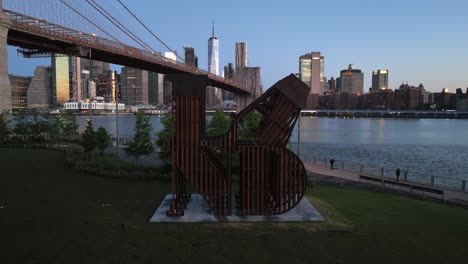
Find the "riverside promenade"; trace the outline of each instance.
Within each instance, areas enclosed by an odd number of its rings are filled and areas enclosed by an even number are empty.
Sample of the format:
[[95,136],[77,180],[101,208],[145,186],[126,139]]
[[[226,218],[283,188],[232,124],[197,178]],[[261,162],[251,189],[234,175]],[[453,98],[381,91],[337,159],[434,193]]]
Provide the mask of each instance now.
[[[468,192],[464,192],[428,185],[408,181],[400,180],[394,184],[382,181],[380,182],[377,181],[383,179],[396,182],[388,177],[383,178],[379,176],[359,173],[337,168],[331,170],[330,167],[314,164],[304,162],[305,167],[308,172],[308,178],[310,182],[315,183],[332,185],[346,187],[388,191],[409,195],[422,197],[433,198],[448,203],[461,205],[468,208]],[[413,184],[418,187],[430,189],[442,190],[443,194],[442,195],[424,191],[416,191],[411,188],[407,188],[401,185],[410,185]],[[360,175],[375,179],[372,181],[362,179]]]

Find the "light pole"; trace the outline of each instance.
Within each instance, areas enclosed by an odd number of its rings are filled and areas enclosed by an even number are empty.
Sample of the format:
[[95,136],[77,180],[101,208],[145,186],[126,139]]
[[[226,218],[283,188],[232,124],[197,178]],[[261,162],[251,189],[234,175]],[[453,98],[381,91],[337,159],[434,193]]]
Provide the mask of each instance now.
[[118,85],[115,84],[115,80],[116,79],[112,78],[112,84],[115,88],[115,101],[116,105],[115,109],[116,113],[116,148],[117,158],[119,158],[119,128],[118,121],[119,117],[118,112],[118,101],[119,103],[118,94]]
[[[298,123],[297,140],[297,154],[299,158],[300,160],[301,158],[301,147],[300,136],[301,118],[301,114],[302,108],[299,113],[298,119]],[[295,73],[296,76],[300,79],[301,79],[301,73]]]
[[87,98],[89,99],[86,99],[86,100],[88,104],[89,110],[89,119],[91,122],[91,114],[92,108],[91,103],[91,99]]
[[298,131],[297,136],[298,144],[297,142],[298,146],[298,156],[300,160],[301,158],[301,148],[300,135],[301,119],[301,111],[299,112],[298,123]]

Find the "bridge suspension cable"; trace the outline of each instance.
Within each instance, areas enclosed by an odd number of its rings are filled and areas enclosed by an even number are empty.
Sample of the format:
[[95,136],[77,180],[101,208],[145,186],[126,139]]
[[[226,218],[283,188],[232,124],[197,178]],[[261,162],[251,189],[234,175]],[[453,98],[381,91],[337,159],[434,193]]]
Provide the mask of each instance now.
[[126,35],[136,42],[138,44],[143,48],[148,51],[158,54],[153,48],[136,35],[124,25],[121,23],[113,16],[108,12],[100,5],[96,1],[92,0],[84,0],[109,21]]
[[60,0],[62,3],[77,14],[84,19],[103,32],[108,36],[118,43],[122,44],[119,40],[110,34],[105,30],[101,27],[89,19],[80,12],[70,5],[63,0]]
[[186,61],[181,57],[173,50],[163,41],[153,32],[136,16],[133,12],[128,9],[128,7],[119,0],[117,0],[120,5],[131,15],[132,15],[134,19],[138,21],[141,26],[142,26],[155,38],[170,51],[172,52],[180,59],[184,62]]

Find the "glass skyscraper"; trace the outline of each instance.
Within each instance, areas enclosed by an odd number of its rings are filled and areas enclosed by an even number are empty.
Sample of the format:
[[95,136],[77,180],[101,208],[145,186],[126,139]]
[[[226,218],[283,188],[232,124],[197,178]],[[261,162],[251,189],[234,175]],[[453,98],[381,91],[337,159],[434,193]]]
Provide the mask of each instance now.
[[51,58],[52,60],[52,99],[51,101],[52,105],[57,106],[63,105],[63,104],[68,102],[70,98],[71,85],[70,70],[70,57],[65,55],[57,54],[53,54]]
[[213,24],[212,35],[208,41],[208,71],[216,75],[219,75],[219,41],[217,37],[215,37],[214,32],[214,26]]
[[384,69],[386,70],[377,70],[373,71],[372,78],[372,91],[376,91],[388,89],[388,70]]
[[307,54],[306,54],[299,57],[299,78],[311,88],[310,94],[323,94],[323,83],[325,82],[324,71],[324,57],[318,52],[312,52]]

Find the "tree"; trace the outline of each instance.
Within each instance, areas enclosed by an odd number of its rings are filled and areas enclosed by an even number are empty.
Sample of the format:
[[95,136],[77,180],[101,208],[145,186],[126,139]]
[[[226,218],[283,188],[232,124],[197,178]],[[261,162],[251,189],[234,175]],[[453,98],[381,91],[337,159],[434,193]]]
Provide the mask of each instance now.
[[125,148],[126,153],[131,156],[135,156],[137,163],[141,155],[147,155],[153,152],[154,148],[151,139],[151,135],[152,127],[149,121],[149,117],[145,116],[140,111],[136,116],[136,122],[134,130],[135,132],[133,140],[128,144],[127,148]]
[[160,148],[161,152],[159,154],[160,159],[167,164],[169,161],[171,156],[170,155],[170,148],[169,148],[173,133],[173,116],[170,114],[166,114],[161,117],[161,120],[162,128],[157,134],[158,140],[157,138],[156,145]]
[[240,131],[239,133],[239,137],[243,139],[252,139],[256,137],[257,130],[261,120],[261,114],[255,111],[253,111],[246,115],[242,120],[239,127]]
[[3,144],[9,141],[9,137],[11,133],[9,115],[7,111],[4,111],[0,113],[0,144]]
[[61,114],[61,116],[63,124],[63,136],[66,138],[73,136],[78,134],[78,130],[79,126],[77,122],[75,114],[70,110],[66,110],[65,112]]
[[50,138],[56,142],[61,140],[62,138],[63,140],[64,131],[63,133],[64,127],[63,120],[61,116],[59,115],[55,115],[53,118],[51,123],[50,124],[50,128],[49,132]]
[[32,122],[30,122],[28,117],[25,112],[21,111],[20,111],[15,115],[14,119],[14,123],[15,123],[13,130],[14,134],[21,137],[23,141],[27,139],[25,138],[32,134],[32,129],[33,125]]
[[230,120],[225,114],[222,110],[216,110],[216,111],[211,121],[208,125],[207,130],[207,135],[210,136],[218,136],[222,135],[227,132],[231,124]]
[[89,160],[90,154],[96,147],[96,133],[93,128],[92,122],[91,120],[87,120],[87,124],[85,130],[82,134],[80,143],[84,149],[86,151],[88,160]]
[[109,146],[111,137],[105,128],[101,127],[100,126],[96,133],[96,140],[97,146],[101,153],[101,155],[103,154],[105,149]]

